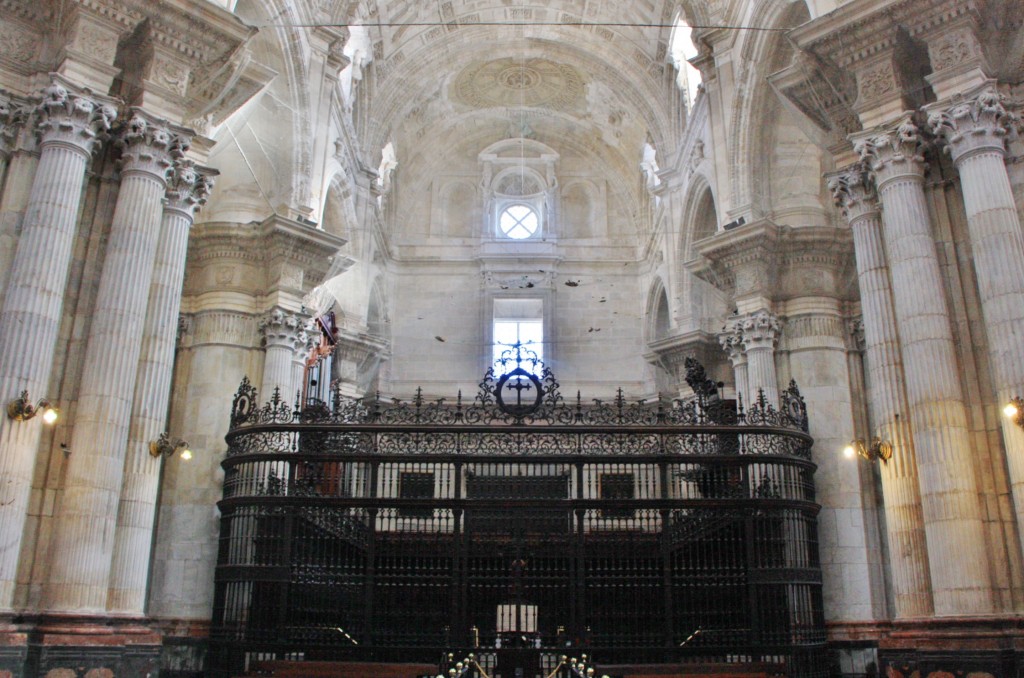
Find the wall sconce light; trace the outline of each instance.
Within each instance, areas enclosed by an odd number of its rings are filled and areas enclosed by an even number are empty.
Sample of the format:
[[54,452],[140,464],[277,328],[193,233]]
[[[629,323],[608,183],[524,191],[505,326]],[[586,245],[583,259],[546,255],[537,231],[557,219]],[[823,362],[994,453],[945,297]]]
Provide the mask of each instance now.
[[1024,429],[1024,399],[1015,396],[1007,403],[1003,409],[1003,415]]
[[150,442],[149,447],[150,454],[154,457],[167,456],[171,456],[176,452],[180,450],[182,459],[186,461],[190,460],[193,456],[191,451],[187,442],[181,439],[176,438],[172,440],[168,432],[163,432],[157,440]]
[[880,458],[885,464],[892,456],[893,452],[891,443],[882,440],[876,437],[872,439],[870,445],[866,445],[862,440],[855,440],[845,447],[843,451],[844,456],[851,459],[857,456],[869,461],[874,461]]
[[16,421],[26,421],[33,418],[38,414],[42,415],[43,422],[48,425],[54,425],[60,417],[60,410],[51,404],[48,399],[40,399],[33,407],[27,390],[21,392],[20,397],[9,402],[7,406],[7,413],[9,418]]

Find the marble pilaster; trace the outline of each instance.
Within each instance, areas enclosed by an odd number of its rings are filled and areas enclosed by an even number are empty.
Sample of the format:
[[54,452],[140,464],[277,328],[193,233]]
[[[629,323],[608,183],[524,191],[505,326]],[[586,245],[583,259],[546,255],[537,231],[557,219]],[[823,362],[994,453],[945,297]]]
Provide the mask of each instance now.
[[929,554],[945,554],[929,560],[935,613],[941,616],[991,613],[993,607],[986,544],[963,394],[957,370],[958,361],[949,320],[950,316],[924,192],[925,165],[918,128],[908,120],[855,141],[857,151],[873,173],[883,212],[882,225],[891,274],[895,316],[900,340],[910,418],[917,455],[923,515]]
[[[84,176],[92,152],[117,113],[110,101],[76,91],[57,78],[45,89],[37,109],[40,155],[25,213],[23,225],[0,312],[0,399],[9,400],[25,389],[33,399],[44,396],[49,385]],[[37,418],[23,423],[0,417],[0,493],[0,610],[11,607],[32,472],[43,423]]]
[[918,479],[917,459],[906,413],[910,411],[907,401],[889,273],[885,252],[881,218],[874,187],[864,166],[859,164],[829,177],[829,188],[852,228],[857,263],[868,379],[867,405],[872,434],[893,444],[893,457],[888,463],[878,465],[882,483],[892,585],[893,608],[897,617],[914,617],[932,614],[927,548]]
[[123,485],[121,492],[107,606],[110,613],[137,616],[143,615],[155,514],[161,459],[152,457],[149,451],[149,443],[165,431],[170,392],[189,231],[197,208],[205,202],[213,182],[209,174],[200,172],[190,160],[177,157],[168,184],[150,292],[134,394]]
[[[1006,111],[1001,95],[989,86],[944,107],[933,109],[929,116],[929,125],[936,134],[943,137],[960,176],[978,288],[988,341],[991,369],[999,403],[1004,403],[1024,392],[1024,344],[1021,340],[1020,329],[1024,320],[1024,238],[1005,162],[1005,144],[1012,116]],[[1024,523],[1024,431],[1007,418],[1000,418],[1018,524]]]
[[64,494],[58,511],[52,549],[53,561],[42,605],[52,612],[100,613],[106,610],[108,587],[118,502],[121,490],[132,402],[150,287],[158,242],[166,183],[176,140],[166,123],[135,109],[119,134],[122,156],[121,180],[94,309],[97,321],[92,324],[87,345],[71,447],[74,451],[67,463]]

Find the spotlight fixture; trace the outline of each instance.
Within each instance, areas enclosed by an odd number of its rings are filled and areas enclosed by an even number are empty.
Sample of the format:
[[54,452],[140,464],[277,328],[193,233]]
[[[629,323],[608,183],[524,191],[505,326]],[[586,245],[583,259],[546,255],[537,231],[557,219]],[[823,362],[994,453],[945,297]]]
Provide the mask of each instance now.
[[193,455],[188,443],[181,439],[176,438],[172,440],[168,432],[163,432],[157,440],[150,442],[149,447],[150,454],[154,457],[167,456],[171,456],[176,452],[180,450],[180,455],[183,460],[187,461],[191,459]]
[[1010,400],[1003,408],[1003,414],[1009,419],[1019,426],[1024,428],[1024,399],[1014,396]]
[[874,461],[880,459],[884,463],[891,459],[893,453],[891,443],[880,439],[876,437],[872,439],[870,445],[865,444],[862,440],[854,440],[844,448],[843,453],[845,457],[851,459],[857,456],[869,461]]
[[31,402],[27,390],[21,392],[20,397],[9,402],[7,406],[7,413],[9,418],[16,421],[26,421],[33,418],[38,414],[42,414],[42,421],[49,426],[56,423],[60,416],[60,410],[51,404],[49,400],[44,398],[39,400],[34,406]]

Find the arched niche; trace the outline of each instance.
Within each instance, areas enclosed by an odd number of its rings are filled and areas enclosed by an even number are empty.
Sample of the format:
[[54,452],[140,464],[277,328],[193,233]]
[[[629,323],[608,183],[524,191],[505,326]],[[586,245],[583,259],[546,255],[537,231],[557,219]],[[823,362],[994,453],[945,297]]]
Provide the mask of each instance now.
[[[710,185],[702,174],[695,173],[685,201],[679,246],[679,262],[686,262],[695,258],[694,244],[718,233],[719,220],[716,200]],[[684,331],[702,328],[707,329],[708,320],[724,314],[727,300],[723,292],[695,276],[688,270],[682,269],[677,279],[678,302],[677,323]]]
[[671,321],[668,295],[661,277],[656,277],[652,283],[648,293],[645,317],[645,340],[649,344],[665,338],[669,335],[671,328]]

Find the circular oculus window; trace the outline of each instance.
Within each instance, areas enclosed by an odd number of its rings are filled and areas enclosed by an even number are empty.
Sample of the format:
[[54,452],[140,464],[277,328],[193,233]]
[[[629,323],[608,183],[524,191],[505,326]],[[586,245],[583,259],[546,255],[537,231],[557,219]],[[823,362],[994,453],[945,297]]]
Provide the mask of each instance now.
[[537,232],[539,225],[539,219],[537,213],[529,207],[524,205],[514,205],[505,209],[500,216],[499,225],[501,232],[507,237],[514,239],[524,239],[529,238]]

